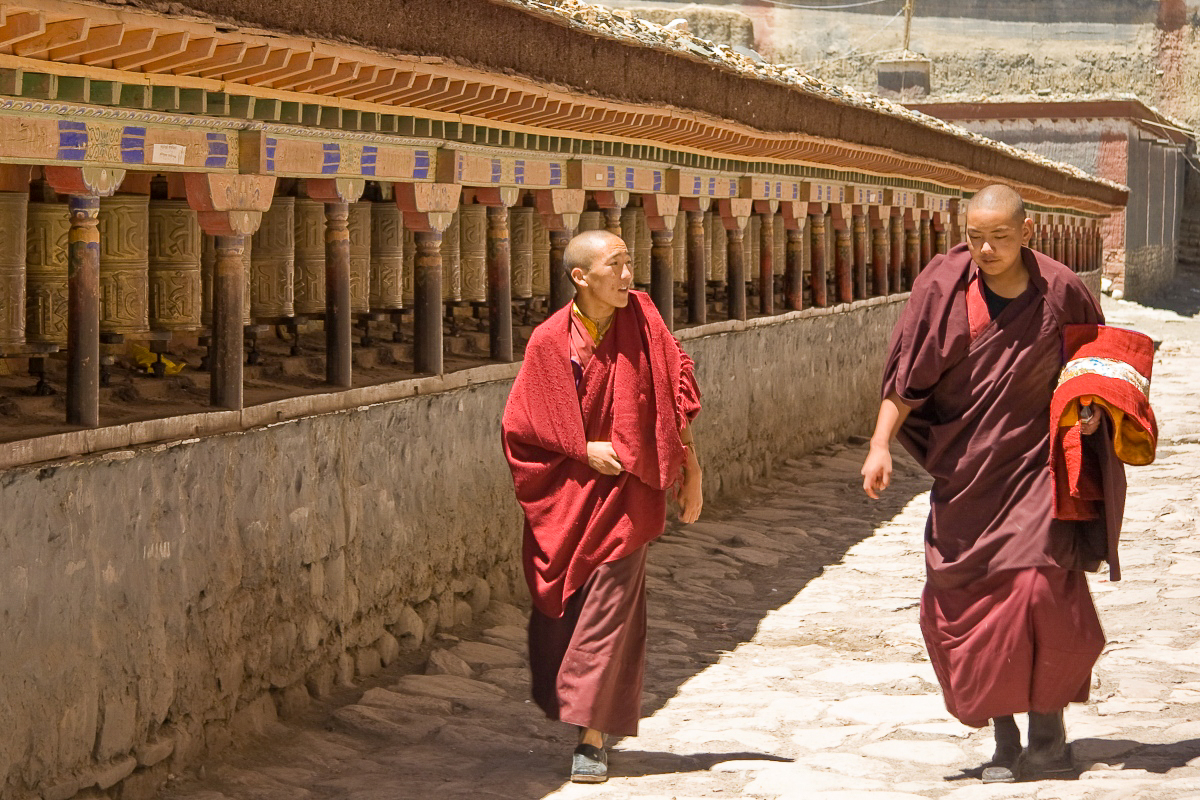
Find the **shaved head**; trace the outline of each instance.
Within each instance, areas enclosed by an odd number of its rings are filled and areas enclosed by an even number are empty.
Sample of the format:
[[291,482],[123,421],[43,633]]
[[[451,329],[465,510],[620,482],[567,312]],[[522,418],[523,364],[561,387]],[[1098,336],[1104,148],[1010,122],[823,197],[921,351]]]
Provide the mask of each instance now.
[[572,238],[569,242],[564,253],[564,269],[569,275],[577,267],[584,272],[588,272],[603,252],[606,247],[615,241],[623,244],[623,240],[608,231],[602,229],[582,232]]
[[1009,186],[1001,184],[994,184],[985,187],[970,198],[968,206],[968,214],[977,210],[987,210],[1001,213],[1006,217],[1012,219],[1019,227],[1026,218],[1026,211],[1024,203],[1020,195]]

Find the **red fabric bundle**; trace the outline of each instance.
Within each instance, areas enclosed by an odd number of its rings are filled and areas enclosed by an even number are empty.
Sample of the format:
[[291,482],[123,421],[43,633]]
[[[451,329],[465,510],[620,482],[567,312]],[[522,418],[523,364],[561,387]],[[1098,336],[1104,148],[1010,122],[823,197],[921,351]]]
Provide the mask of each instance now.
[[1143,465],[1153,461],[1157,435],[1157,424],[1148,398],[1154,351],[1152,340],[1144,334],[1104,325],[1066,325],[1063,332],[1066,365],[1063,369],[1051,405],[1051,460],[1054,483],[1055,518],[1067,520],[1091,520],[1100,518],[1100,504],[1105,498],[1100,462],[1086,456],[1082,434],[1077,424],[1082,403],[1091,403],[1099,414],[1102,407],[1110,418],[1115,456],[1126,464]]
[[[523,554],[526,576],[535,606],[547,616],[561,617],[567,597],[585,584],[597,565],[626,556],[662,533],[665,523],[666,490],[677,482],[686,456],[678,430],[699,411],[698,393],[692,377],[692,363],[667,328],[647,294],[634,291],[628,307],[616,311],[611,328],[591,358],[577,391],[569,355],[570,305],[557,311],[533,332],[503,415],[503,443],[526,520]],[[625,470],[617,476],[603,476],[587,465],[587,441],[611,441]]]

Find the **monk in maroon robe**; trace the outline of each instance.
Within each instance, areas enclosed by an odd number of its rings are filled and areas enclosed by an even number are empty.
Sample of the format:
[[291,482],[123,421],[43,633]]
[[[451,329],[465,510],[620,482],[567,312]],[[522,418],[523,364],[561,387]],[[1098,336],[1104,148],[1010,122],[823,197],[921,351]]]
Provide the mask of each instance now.
[[598,783],[607,778],[604,734],[636,735],[639,718],[646,638],[645,569],[647,544],[664,531],[668,490],[674,489],[683,523],[695,522],[702,507],[701,472],[689,423],[701,409],[692,364],[646,294],[632,290],[631,261],[624,241],[606,231],[590,231],[571,239],[563,259],[577,290],[575,302],[553,314],[533,332],[503,417],[503,443],[526,520],[523,549],[525,573],[534,604],[528,632],[533,697],[548,717],[578,726],[581,738],[572,759],[571,780]]
[[[980,727],[992,720],[998,749],[981,773],[985,782],[1008,782],[1021,775],[1072,769],[1061,713],[1068,703],[1087,700],[1092,668],[1105,640],[1082,570],[1099,566],[1087,542],[1106,538],[1086,526],[1106,523],[1055,520],[1050,459],[1050,403],[1063,360],[1063,327],[1072,323],[1102,323],[1102,312],[1090,292],[1069,268],[1027,247],[1033,225],[1017,192],[1006,186],[989,186],[972,197],[966,217],[968,242],[933,260],[920,274],[893,336],[884,375],[883,400],[863,472],[865,491],[873,498],[889,484],[892,466],[888,443],[895,436],[934,478],[926,537],[927,583],[921,599],[921,629],[949,711],[965,724]],[[1024,751],[1013,713],[1029,713],[1028,741]],[[1092,434],[1101,423],[1101,414],[1080,424],[1083,434]],[[1087,436],[1090,445],[1103,449],[1102,437]],[[1123,506],[1124,496],[1108,499]]]

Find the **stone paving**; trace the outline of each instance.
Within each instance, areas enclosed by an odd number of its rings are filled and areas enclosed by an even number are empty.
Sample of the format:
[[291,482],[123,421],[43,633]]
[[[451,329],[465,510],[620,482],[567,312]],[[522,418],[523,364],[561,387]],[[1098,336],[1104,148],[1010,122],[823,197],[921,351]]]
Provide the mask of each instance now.
[[862,493],[858,474],[864,447],[850,442],[783,465],[769,482],[735,507],[715,509],[690,528],[673,527],[651,550],[649,577],[651,626],[645,718],[640,735],[614,743],[608,784],[589,786],[564,783],[574,732],[544,720],[528,698],[522,611],[496,604],[485,613],[484,626],[460,638],[441,634],[427,660],[410,674],[390,673],[367,686],[320,703],[221,761],[173,782],[162,796],[174,800],[254,800],[426,798],[645,798],[827,798],[839,800],[909,800],[913,798],[1079,800],[1200,798],[1200,627],[1195,610],[1200,591],[1200,418],[1195,409],[1200,396],[1200,282],[1180,288],[1183,314],[1109,302],[1109,323],[1138,328],[1162,340],[1151,394],[1162,427],[1157,462],[1131,471],[1123,551],[1124,581],[1090,578],[1109,642],[1096,670],[1091,701],[1068,710],[1068,728],[1080,773],[1065,779],[984,786],[967,771],[991,754],[990,732],[968,729],[947,716],[917,628],[917,605],[923,574],[921,543],[929,481],[909,459],[898,457],[896,478],[882,501],[871,502]]

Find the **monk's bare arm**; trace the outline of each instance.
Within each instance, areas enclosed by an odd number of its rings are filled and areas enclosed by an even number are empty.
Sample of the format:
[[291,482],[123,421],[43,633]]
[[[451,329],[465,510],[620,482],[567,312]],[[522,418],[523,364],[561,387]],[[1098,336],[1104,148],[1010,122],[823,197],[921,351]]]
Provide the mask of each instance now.
[[875,430],[871,440],[868,454],[861,471],[864,491],[873,499],[878,499],[878,493],[887,488],[890,483],[892,472],[892,460],[890,452],[890,444],[897,434],[911,410],[896,394],[892,393],[881,402]]
[[698,519],[703,506],[702,475],[694,433],[689,425],[680,430],[681,440],[686,449],[686,460],[684,465],[682,481],[677,491],[676,497],[680,510],[680,520],[685,524],[690,524]]

